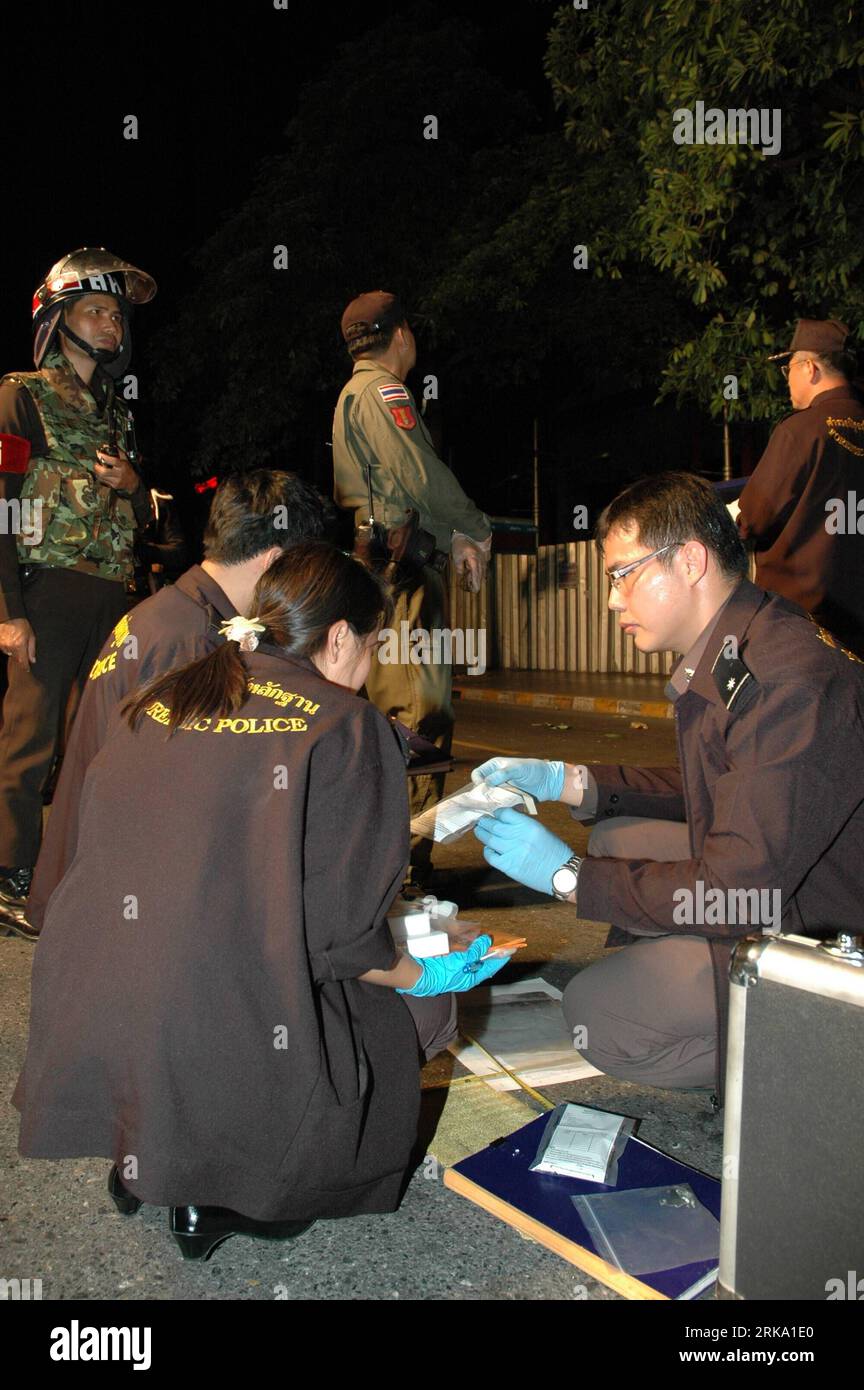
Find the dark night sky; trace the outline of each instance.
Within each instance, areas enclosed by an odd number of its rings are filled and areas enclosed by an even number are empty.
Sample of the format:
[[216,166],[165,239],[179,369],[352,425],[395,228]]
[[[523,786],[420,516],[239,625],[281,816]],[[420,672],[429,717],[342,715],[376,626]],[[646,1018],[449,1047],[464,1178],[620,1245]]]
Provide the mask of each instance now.
[[[30,363],[29,303],[32,292],[46,270],[62,254],[83,244],[103,244],[154,274],[160,287],[156,301],[139,314],[135,333],[143,335],[171,320],[173,298],[183,289],[186,256],[217,226],[222,215],[248,192],[256,164],[263,156],[280,152],[301,84],[322,71],[336,47],[408,8],[391,0],[349,7],[290,1],[287,11],[275,10],[271,0],[247,0],[227,10],[208,3],[147,4],[57,3],[19,10],[17,41],[4,38],[4,142],[6,153],[5,273],[1,281],[0,369],[25,369]],[[527,90],[540,109],[552,110],[541,59],[555,5],[521,0],[511,7],[476,2],[435,7],[481,25],[488,36],[488,62],[514,86]],[[123,117],[138,116],[139,140],[123,139]],[[334,111],[333,139],[349,113]]]
[[[80,245],[104,245],[155,276],[158,296],[135,315],[133,370],[139,378],[138,436],[153,477],[179,494],[191,488],[187,470],[196,460],[174,449],[169,415],[156,397],[144,348],[171,324],[190,277],[191,257],[250,191],[259,161],[286,149],[285,133],[304,83],[323,74],[339,49],[393,19],[409,17],[423,0],[384,0],[350,6],[290,0],[288,10],[275,10],[272,0],[244,0],[229,9],[201,0],[141,4],[48,0],[43,6],[19,10],[15,40],[4,39],[3,135],[6,154],[5,272],[0,281],[0,372],[32,368],[30,304],[33,291],[53,262]],[[490,512],[530,514],[532,493],[531,433],[536,403],[502,393],[450,429],[446,454],[469,492]],[[426,17],[463,17],[482,32],[482,64],[512,91],[524,93],[536,115],[533,130],[560,128],[543,66],[547,37],[561,0],[452,0],[445,4],[425,0]],[[588,401],[573,422],[565,425],[564,454],[601,459],[580,471],[611,493],[619,486],[604,462],[612,445],[584,433],[596,412]],[[541,467],[550,486],[561,470],[557,441],[541,431]],[[541,482],[541,514],[547,539],[559,523],[561,508]],[[653,412],[650,391],[641,403],[647,427],[660,427],[671,411]],[[332,118],[333,142],[358,113],[335,106]],[[323,445],[318,463],[291,463],[322,482]],[[138,117],[138,140],[123,139],[124,116]],[[613,448],[627,461],[633,452],[623,436]],[[363,112],[362,119],[375,137],[375,113]],[[345,300],[358,289],[353,281],[345,286]]]

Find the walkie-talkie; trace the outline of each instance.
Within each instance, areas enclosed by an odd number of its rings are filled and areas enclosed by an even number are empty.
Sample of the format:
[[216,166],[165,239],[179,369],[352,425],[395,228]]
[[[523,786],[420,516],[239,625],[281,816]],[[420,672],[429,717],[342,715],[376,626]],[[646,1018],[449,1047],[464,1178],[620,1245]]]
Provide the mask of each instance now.
[[111,457],[117,457],[118,451],[118,430],[115,403],[115,388],[113,380],[109,378],[106,383],[105,412],[108,429],[108,441],[103,445],[99,446],[98,452],[103,453]]
[[139,455],[135,430],[134,418],[131,411],[127,408],[124,424],[124,450],[129,461],[138,473]]

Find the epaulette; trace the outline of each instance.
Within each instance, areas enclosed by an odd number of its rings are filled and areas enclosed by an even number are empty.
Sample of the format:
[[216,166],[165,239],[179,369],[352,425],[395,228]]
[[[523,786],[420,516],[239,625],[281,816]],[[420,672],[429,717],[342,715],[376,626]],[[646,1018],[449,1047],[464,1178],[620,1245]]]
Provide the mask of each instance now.
[[719,693],[727,709],[731,709],[743,688],[755,680],[751,672],[740,657],[728,655],[723,645],[712,667],[712,674]]
[[835,636],[818,623],[812,613],[808,613],[808,617],[815,628],[817,636],[826,646],[839,651],[848,659],[859,664],[863,664],[862,659],[853,651],[843,646]]

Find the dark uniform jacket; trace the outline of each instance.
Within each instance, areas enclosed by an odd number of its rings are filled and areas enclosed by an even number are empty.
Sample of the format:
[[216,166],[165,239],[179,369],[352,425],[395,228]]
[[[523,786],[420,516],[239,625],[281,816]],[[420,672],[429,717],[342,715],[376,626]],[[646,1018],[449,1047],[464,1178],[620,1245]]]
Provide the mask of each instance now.
[[[50,902],[34,962],[30,1041],[13,1103],[21,1110],[20,1151],[31,1157],[104,1156],[123,1166],[134,1194],[157,1205],[214,1204],[260,1219],[330,1217],[395,1209],[416,1131],[419,1091],[414,1024],[396,991],[357,981],[370,968],[392,968],[396,956],[385,916],[409,859],[404,761],[391,726],[369,703],[325,679],[312,665],[262,644],[249,658],[251,698],[233,717],[203,719],[165,739],[165,707],[155,702],[134,734],[115,713],[104,745],[85,774],[74,860]],[[150,826],[144,837],[128,805],[132,790]]]
[[[800,604],[860,656],[864,654],[864,566],[861,559],[861,538],[857,532],[857,498],[864,499],[864,400],[854,387],[846,385],[818,394],[807,409],[793,412],[776,426],[763,455],[741,495],[738,523],[741,536],[755,547],[757,583]],[[842,503],[844,529],[836,530],[837,507],[825,507],[833,500]],[[854,497],[851,513],[848,504],[850,492]]]
[[[89,674],[68,741],[28,900],[28,917],[34,926],[41,927],[48,899],[72,860],[77,833],[79,799],[87,768],[103,744],[111,715],[128,694],[157,676],[208,653],[219,640],[218,630],[222,620],[236,616],[236,611],[222,589],[200,566],[194,565],[176,583],[138,605],[118,623]],[[136,788],[129,784],[125,816],[138,817]]]
[[[686,690],[674,702],[680,768],[591,767],[598,786],[597,818],[620,815],[687,821],[692,858],[680,863],[586,857],[579,873],[578,910],[582,918],[612,922],[633,935],[662,932],[709,937],[716,984],[718,1041],[718,1095],[724,1079],[729,963],[736,939],[761,929],[746,923],[690,926],[676,921],[676,890],[687,889],[697,898],[711,889],[780,889],[781,932],[814,935],[837,930],[860,931],[864,878],[864,666],[797,607],[742,580],[722,611]],[[731,656],[730,636],[737,639],[739,657]]]

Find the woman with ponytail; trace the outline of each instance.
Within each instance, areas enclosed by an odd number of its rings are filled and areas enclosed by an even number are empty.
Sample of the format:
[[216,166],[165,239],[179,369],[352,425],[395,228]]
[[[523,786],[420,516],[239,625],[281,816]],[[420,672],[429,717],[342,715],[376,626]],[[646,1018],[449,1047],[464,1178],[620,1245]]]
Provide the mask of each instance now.
[[224,641],[210,655],[158,678],[119,710],[83,785],[76,855],[49,902],[34,965],[30,1044],[13,1100],[21,1112],[20,1152],[28,1157],[106,1156],[114,1161],[108,1187],[120,1212],[134,1213],[143,1201],[169,1207],[170,1230],[187,1258],[204,1258],[233,1233],[287,1239],[317,1218],[395,1210],[407,1177],[419,1106],[417,1034],[402,997],[427,998],[470,988],[498,971],[507,957],[481,961],[492,941],[482,936],[466,951],[422,962],[396,952],[385,918],[409,859],[405,760],[389,721],[356,693],[365,681],[378,632],[393,610],[380,582],[352,557],[318,541],[298,544],[261,575],[249,617],[223,624]]

